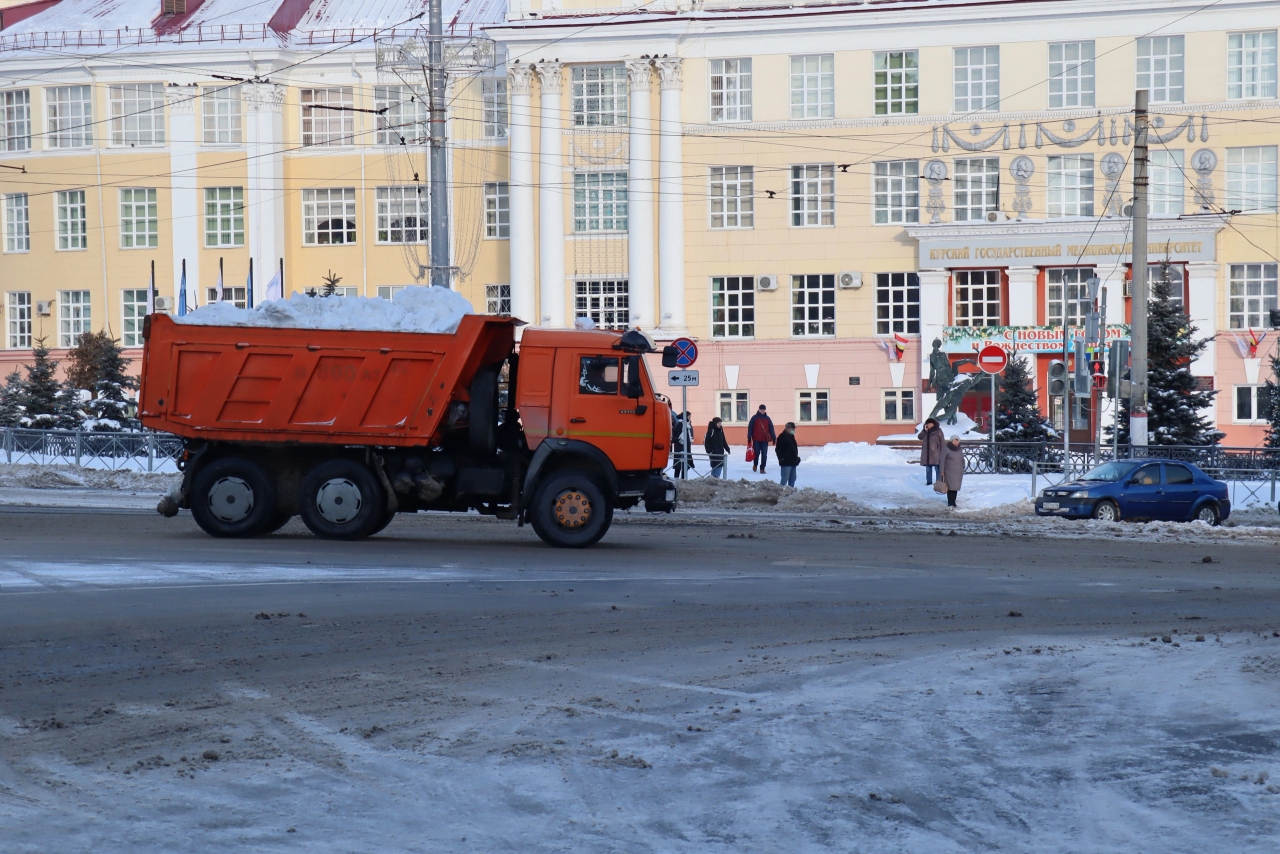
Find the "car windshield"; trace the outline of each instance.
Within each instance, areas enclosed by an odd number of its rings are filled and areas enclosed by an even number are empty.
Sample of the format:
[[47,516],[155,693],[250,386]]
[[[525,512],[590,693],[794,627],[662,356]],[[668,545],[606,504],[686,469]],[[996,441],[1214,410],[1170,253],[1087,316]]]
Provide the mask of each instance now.
[[1082,481],[1100,481],[1111,482],[1118,481],[1130,473],[1137,464],[1133,462],[1114,461],[1097,467],[1088,472],[1082,477]]

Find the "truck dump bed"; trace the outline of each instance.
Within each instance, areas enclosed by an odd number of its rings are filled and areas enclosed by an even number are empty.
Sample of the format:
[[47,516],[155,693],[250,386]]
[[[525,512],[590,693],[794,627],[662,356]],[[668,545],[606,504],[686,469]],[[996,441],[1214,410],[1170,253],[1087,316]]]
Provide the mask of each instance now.
[[166,314],[149,315],[139,393],[140,418],[145,426],[189,438],[260,443],[306,442],[328,444],[425,445],[437,434],[453,400],[467,400],[470,383],[478,368],[502,361],[513,350],[515,323],[511,318],[466,315],[454,334],[224,326],[179,324]]

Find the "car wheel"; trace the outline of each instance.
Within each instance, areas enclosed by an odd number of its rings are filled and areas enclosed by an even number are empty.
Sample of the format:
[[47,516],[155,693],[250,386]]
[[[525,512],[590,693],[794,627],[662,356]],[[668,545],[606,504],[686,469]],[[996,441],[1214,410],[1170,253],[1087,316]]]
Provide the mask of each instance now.
[[208,534],[222,538],[243,538],[256,536],[266,531],[275,517],[277,499],[274,480],[256,463],[240,458],[229,457],[216,460],[203,467],[194,477],[189,500],[193,516],[200,527]]
[[1204,522],[1212,526],[1218,525],[1220,521],[1220,513],[1216,504],[1212,502],[1208,502],[1199,508],[1194,518],[1195,520]]
[[385,495],[374,473],[366,466],[352,460],[336,459],[318,464],[304,479],[299,494],[300,515],[308,528],[317,536],[328,539],[354,540],[370,536],[386,518]]
[[578,469],[568,469],[551,473],[537,488],[530,511],[530,521],[535,531],[542,540],[550,545],[561,547],[580,548],[592,545],[602,538],[611,524],[613,508],[604,491],[590,474]]
[[1103,521],[1110,522],[1118,522],[1120,519],[1120,512],[1118,507],[1113,501],[1107,500],[1102,500],[1097,503],[1094,508],[1092,514],[1092,518]]

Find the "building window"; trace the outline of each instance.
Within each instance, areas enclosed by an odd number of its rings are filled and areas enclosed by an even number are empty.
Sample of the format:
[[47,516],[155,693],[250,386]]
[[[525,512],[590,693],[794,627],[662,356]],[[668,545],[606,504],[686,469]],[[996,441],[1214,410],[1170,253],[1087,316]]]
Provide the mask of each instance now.
[[1050,43],[1049,48],[1049,108],[1095,107],[1095,47],[1093,41],[1080,42]]
[[316,89],[302,89],[300,93],[301,98],[302,146],[339,145],[351,145],[354,137],[353,87],[333,87]]
[[[1186,287],[1185,267],[1179,264],[1169,264],[1167,273],[1171,289],[1169,300],[1170,304],[1183,311]],[[1149,263],[1148,268],[1148,281],[1151,285],[1150,292],[1153,296],[1155,292],[1155,283],[1161,282],[1166,274],[1166,269],[1163,263]]]
[[1229,34],[1228,55],[1228,99],[1273,98],[1277,97],[1277,31],[1266,31]]
[[574,174],[574,232],[627,231],[627,225],[628,172],[589,172]]
[[953,205],[955,221],[982,220],[988,212],[999,210],[999,157],[956,159],[953,181],[954,198]]
[[65,86],[45,89],[47,117],[47,145],[51,148],[65,148],[88,147],[93,145],[92,118],[92,88],[88,86]]
[[58,292],[59,316],[59,348],[75,348],[81,335],[92,331],[90,291],[85,290]]
[[834,116],[834,54],[821,55],[797,56],[791,58],[791,119],[829,118]]
[[153,188],[123,188],[119,190],[120,208],[120,240],[122,249],[154,247],[158,247],[158,219],[157,190]]
[[124,289],[122,293],[122,346],[127,347],[142,347],[144,319],[148,312],[148,289]]
[[1065,155],[1048,157],[1047,179],[1048,185],[1047,213],[1049,217],[1094,216],[1094,180],[1092,155]]
[[999,109],[999,46],[983,46],[979,47],[958,48],[954,50],[954,111],[962,113],[981,111],[994,111]]
[[920,334],[920,296],[919,279],[917,273],[878,273],[876,279],[876,334],[889,335],[893,333],[910,334]]
[[905,422],[914,423],[916,419],[915,412],[915,391],[907,389],[885,389],[882,394],[883,406],[882,422]]
[[751,166],[710,167],[710,192],[709,197],[710,227],[714,229],[727,228],[752,228],[754,224],[754,170]]
[[1269,420],[1272,401],[1270,392],[1266,385],[1236,385],[1234,389],[1234,395],[1235,407],[1233,417],[1233,423],[1252,424],[1265,424]]
[[486,292],[486,312],[491,315],[511,315],[512,311],[511,296],[511,286],[507,284],[489,284],[485,286]]
[[164,85],[157,83],[113,85],[109,87],[111,142],[112,146],[160,146],[165,144],[164,99]]
[[748,58],[735,59],[717,59],[711,61],[710,96],[710,122],[735,122],[752,120],[752,61]]
[[[376,187],[376,242],[396,244],[425,243],[428,239],[428,195],[421,186]],[[348,243],[354,241],[354,198],[352,197],[348,212],[350,218],[349,229],[338,229],[349,232]],[[340,239],[331,242],[345,242]],[[322,217],[328,214],[317,214]]]
[[206,289],[207,303],[224,302],[239,308],[247,308],[247,291],[246,287],[223,286],[220,293],[216,287]]
[[505,239],[510,237],[510,209],[509,182],[485,182],[484,187],[485,221],[485,237],[491,239]]
[[374,93],[376,110],[386,110],[377,116],[375,138],[378,145],[416,144],[425,141],[429,135],[428,125],[429,113],[426,96],[408,86],[375,86]]
[[1065,313],[1068,327],[1083,327],[1085,316],[1091,311],[1091,303],[1088,296],[1088,280],[1094,276],[1093,268],[1053,268],[1046,271],[1046,319],[1049,326],[1062,327]]
[[1184,198],[1184,151],[1180,149],[1175,150],[1164,149],[1149,151],[1149,213],[1156,215],[1172,215],[1177,216],[1183,214]]
[[796,227],[829,226],[834,225],[835,203],[834,176],[834,164],[808,164],[791,166],[791,226]]
[[391,300],[408,286],[400,285],[398,286],[378,286],[377,291],[378,297],[382,299]]
[[919,222],[919,164],[917,160],[875,162],[873,170],[873,194],[874,220],[876,224],[902,224]]
[[4,218],[5,234],[5,252],[26,252],[30,250],[30,231],[28,194],[24,193],[5,194]]
[[713,338],[754,338],[755,278],[750,276],[711,277],[711,316]]
[[1179,35],[1142,38],[1137,39],[1137,89],[1148,89],[1150,103],[1181,103],[1184,99],[1184,37]]
[[918,51],[911,50],[894,52],[877,52],[874,56],[874,102],[876,115],[918,114],[919,74]]
[[244,220],[244,200],[242,187],[211,187],[205,189],[205,247],[243,246],[245,225]]
[[829,390],[797,390],[797,422],[802,423],[829,423]]
[[204,144],[238,144],[243,141],[242,130],[242,99],[240,86],[217,86],[202,89],[202,108],[203,140]]
[[574,126],[585,127],[601,126],[606,127],[627,125],[627,108],[628,86],[625,68],[622,64],[573,66],[571,72],[571,104]]
[[1231,264],[1229,270],[1229,329],[1261,329],[1269,326],[1269,311],[1277,308],[1277,263],[1263,264]]
[[348,244],[356,242],[356,188],[325,188],[319,189],[303,190],[303,207],[304,245],[320,245]]
[[6,294],[7,339],[9,348],[30,348],[32,344],[32,305],[31,292],[10,292]]
[[29,89],[5,91],[0,104],[3,108],[3,150],[10,151],[30,150],[31,118]]
[[87,213],[84,190],[73,190],[71,191],[57,191],[56,198],[57,250],[82,250],[87,248]]
[[1243,148],[1227,148],[1227,204],[1229,211],[1272,212],[1277,211],[1277,146],[1256,146]]
[[749,392],[742,390],[722,390],[717,392],[719,418],[725,423],[746,423],[750,420],[749,397]]
[[575,317],[588,317],[595,322],[597,326],[610,329],[625,329],[630,325],[629,316],[629,285],[627,280],[593,280],[575,282]]
[[954,296],[953,300],[954,326],[986,327],[1002,325],[1001,274],[999,270],[963,270],[954,272]]
[[792,275],[792,335],[796,337],[835,336],[835,274],[815,275]]
[[486,138],[507,138],[509,124],[507,82],[506,78],[482,78],[483,134]]

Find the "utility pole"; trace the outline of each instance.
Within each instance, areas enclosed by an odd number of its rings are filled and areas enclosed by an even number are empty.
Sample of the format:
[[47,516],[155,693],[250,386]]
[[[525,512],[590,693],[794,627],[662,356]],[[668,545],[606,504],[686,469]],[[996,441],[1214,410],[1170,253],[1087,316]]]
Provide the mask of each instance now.
[[1148,393],[1148,332],[1147,325],[1148,303],[1147,217],[1148,211],[1148,90],[1137,90],[1135,103],[1134,194],[1132,209],[1132,305],[1131,317],[1132,359],[1130,394],[1130,444],[1134,447],[1145,447],[1148,443],[1147,417]]
[[430,0],[429,13],[429,46],[428,61],[430,73],[430,113],[429,117],[430,139],[430,191],[429,195],[430,217],[430,282],[432,286],[450,287],[451,281],[449,219],[447,188],[447,167],[446,128],[447,114],[446,93],[447,87],[443,46],[442,0]]

